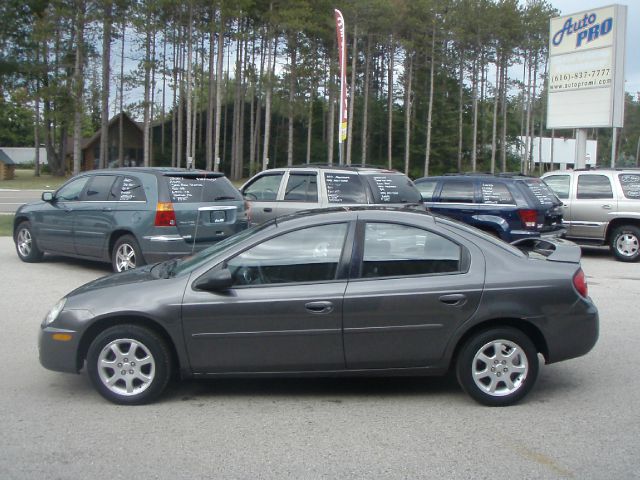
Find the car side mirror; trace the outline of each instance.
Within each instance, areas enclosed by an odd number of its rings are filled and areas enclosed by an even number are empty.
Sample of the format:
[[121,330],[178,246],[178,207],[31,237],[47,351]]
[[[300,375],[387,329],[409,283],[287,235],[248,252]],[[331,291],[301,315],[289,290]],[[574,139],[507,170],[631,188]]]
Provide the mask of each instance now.
[[43,201],[48,202],[52,202],[54,198],[54,196],[53,192],[49,191],[46,191],[42,193],[41,197]]
[[221,270],[210,271],[195,281],[193,287],[198,290],[211,291],[221,291],[229,289],[233,286],[233,279],[229,269],[226,268]]

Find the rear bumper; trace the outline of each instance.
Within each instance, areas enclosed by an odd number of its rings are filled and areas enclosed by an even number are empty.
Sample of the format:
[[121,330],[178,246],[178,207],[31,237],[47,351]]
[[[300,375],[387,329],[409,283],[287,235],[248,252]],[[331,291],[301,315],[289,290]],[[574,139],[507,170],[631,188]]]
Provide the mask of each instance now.
[[563,314],[561,318],[551,318],[544,328],[548,351],[547,363],[552,363],[585,355],[595,346],[599,336],[599,315],[596,307],[591,300],[585,300],[581,299],[574,305],[570,311]]

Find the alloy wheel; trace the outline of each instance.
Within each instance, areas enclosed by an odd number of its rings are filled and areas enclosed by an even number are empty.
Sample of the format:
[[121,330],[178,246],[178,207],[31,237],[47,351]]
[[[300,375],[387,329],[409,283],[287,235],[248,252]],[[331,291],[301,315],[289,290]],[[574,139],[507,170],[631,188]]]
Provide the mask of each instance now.
[[97,360],[98,374],[101,381],[108,390],[115,394],[123,396],[131,396],[140,394],[150,387],[154,380],[156,367],[154,358],[149,349],[141,342],[131,339],[116,339],[107,344],[100,353]]

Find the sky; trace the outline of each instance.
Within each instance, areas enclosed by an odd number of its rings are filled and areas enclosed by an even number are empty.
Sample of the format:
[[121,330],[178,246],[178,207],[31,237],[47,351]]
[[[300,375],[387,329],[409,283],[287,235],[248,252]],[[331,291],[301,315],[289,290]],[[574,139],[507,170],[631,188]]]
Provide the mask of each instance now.
[[561,16],[568,15],[590,9],[605,7],[616,4],[627,6],[627,27],[626,44],[625,67],[625,90],[634,95],[640,92],[640,52],[638,48],[640,45],[640,13],[640,0],[621,0],[617,1],[613,0],[609,1],[605,0],[549,0],[550,4],[561,12]]

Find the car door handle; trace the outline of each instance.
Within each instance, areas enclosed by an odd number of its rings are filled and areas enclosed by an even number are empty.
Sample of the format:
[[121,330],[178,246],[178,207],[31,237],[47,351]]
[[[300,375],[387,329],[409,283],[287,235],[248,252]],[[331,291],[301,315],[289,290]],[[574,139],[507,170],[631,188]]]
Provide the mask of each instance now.
[[268,207],[267,207],[263,209],[263,211],[268,213],[271,212],[272,212],[272,208]]
[[103,207],[103,209],[102,210],[106,212],[110,212],[114,210],[113,209],[112,207]]
[[462,294],[447,294],[449,295],[444,295],[440,297],[439,298],[440,301],[448,305],[459,305],[463,304],[466,300],[466,295]]
[[606,204],[602,205],[602,208],[605,209],[611,209],[612,207],[613,206],[609,204]]
[[332,302],[326,301],[316,301],[314,302],[310,302],[305,304],[305,308],[312,313],[320,314],[319,313],[325,314],[330,313],[334,307]]

